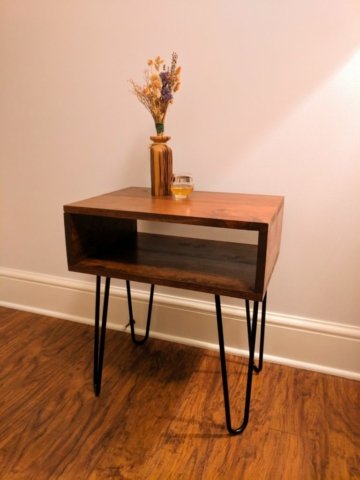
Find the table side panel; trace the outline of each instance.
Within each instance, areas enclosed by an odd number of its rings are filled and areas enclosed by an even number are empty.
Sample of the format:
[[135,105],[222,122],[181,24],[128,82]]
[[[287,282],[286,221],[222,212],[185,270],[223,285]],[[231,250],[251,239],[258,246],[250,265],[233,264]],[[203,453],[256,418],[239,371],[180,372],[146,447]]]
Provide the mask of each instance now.
[[256,287],[256,292],[262,292],[263,296],[266,291],[279,254],[281,239],[284,204],[282,203],[272,221],[269,223],[267,231],[259,231],[259,244],[257,264]]
[[268,233],[266,260],[265,276],[264,285],[264,290],[266,290],[271,278],[280,250],[282,227],[284,204],[282,204],[278,212],[273,221],[270,225]]

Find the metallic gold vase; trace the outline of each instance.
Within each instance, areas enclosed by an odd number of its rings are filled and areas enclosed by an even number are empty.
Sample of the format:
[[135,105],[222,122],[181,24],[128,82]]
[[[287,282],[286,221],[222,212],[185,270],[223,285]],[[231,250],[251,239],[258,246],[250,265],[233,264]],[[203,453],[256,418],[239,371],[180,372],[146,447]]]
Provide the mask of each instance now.
[[170,189],[173,171],[172,150],[166,143],[171,137],[162,135],[159,135],[150,137],[153,142],[150,146],[151,156],[150,160],[151,162],[151,192],[152,196],[158,196],[171,195]]

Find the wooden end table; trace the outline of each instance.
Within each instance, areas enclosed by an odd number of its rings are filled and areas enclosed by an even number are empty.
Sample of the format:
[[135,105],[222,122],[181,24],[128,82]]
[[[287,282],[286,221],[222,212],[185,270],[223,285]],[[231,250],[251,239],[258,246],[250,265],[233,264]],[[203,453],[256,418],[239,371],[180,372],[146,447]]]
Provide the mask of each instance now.
[[[100,395],[105,342],[107,315],[111,277],[124,279],[126,284],[131,336],[134,343],[143,344],[149,336],[155,284],[214,294],[218,333],[225,408],[226,425],[230,434],[240,434],[248,425],[253,371],[258,373],[262,370],[264,343],[267,289],[279,252],[281,235],[284,197],[276,196],[230,193],[194,192],[189,199],[178,201],[169,196],[163,197],[152,197],[149,188],[131,187],[63,206],[68,266],[70,271],[96,275],[94,354],[94,390],[96,395]],[[249,354],[243,422],[238,428],[232,428],[221,307],[220,295],[245,299]],[[248,230],[257,232],[257,244],[253,244],[173,236],[139,232],[137,224],[139,220],[160,222],[235,230]],[[151,284],[145,336],[139,340],[135,332],[131,295],[130,280]],[[261,326],[258,366],[254,362],[256,334],[259,310],[261,303]],[[105,277],[105,288],[100,333],[100,299],[101,277]],[[250,301],[253,302],[251,314]]]

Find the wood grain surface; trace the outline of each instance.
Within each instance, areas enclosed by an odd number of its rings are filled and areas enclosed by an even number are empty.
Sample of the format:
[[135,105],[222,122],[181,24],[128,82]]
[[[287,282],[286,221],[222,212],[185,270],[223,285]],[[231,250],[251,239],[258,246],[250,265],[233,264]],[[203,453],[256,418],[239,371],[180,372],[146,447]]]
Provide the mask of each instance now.
[[173,171],[173,160],[171,147],[164,142],[159,141],[159,137],[152,137],[157,140],[150,145],[150,161],[151,183],[151,192],[152,196],[162,196],[171,195],[171,190],[170,190]]
[[[142,347],[132,345],[129,334],[108,330],[102,392],[96,399],[92,390],[92,327],[0,307],[0,480],[17,480],[187,479],[312,480],[343,480],[360,478],[359,448],[360,444],[360,383],[339,378],[267,363],[260,376],[254,376],[252,405],[249,424],[242,436],[230,437],[225,430],[219,359],[217,353],[152,339]],[[228,360],[231,400],[234,408],[242,406],[245,364],[241,358],[229,355]]]
[[183,201],[177,201],[170,196],[158,197],[152,197],[150,189],[139,187],[130,187],[124,189],[108,193],[73,203],[64,206],[64,212],[71,213],[106,216],[118,218],[122,218],[172,222],[206,226],[252,230],[267,230],[268,225],[272,222],[284,205],[284,197],[279,196],[218,192],[210,192],[194,191],[190,197]]

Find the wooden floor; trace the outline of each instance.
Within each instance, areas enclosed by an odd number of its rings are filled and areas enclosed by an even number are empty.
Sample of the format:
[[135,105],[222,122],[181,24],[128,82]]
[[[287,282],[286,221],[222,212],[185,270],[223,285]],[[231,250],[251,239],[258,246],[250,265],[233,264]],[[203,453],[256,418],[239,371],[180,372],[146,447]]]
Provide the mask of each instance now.
[[[92,389],[92,327],[0,307],[0,480],[40,480],[63,479],[69,480],[102,479],[207,479],[331,480],[360,479],[360,383],[353,381],[266,363],[262,374],[254,377],[252,405],[249,424],[242,436],[230,437],[225,430],[222,391],[219,361],[216,353],[151,339],[142,347],[133,346],[128,334],[108,330],[102,392],[99,398],[94,397]],[[244,360],[231,356],[229,360],[229,377],[234,405],[242,406],[238,393],[243,391]]]

